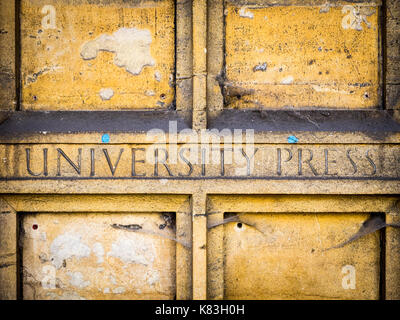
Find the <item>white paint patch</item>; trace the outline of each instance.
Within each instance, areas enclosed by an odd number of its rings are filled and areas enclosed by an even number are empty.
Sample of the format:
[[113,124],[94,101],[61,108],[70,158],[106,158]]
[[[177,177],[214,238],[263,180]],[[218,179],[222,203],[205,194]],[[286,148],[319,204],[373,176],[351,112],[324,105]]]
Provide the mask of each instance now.
[[57,283],[56,274],[56,269],[53,267],[55,266],[45,265],[47,266],[43,266],[42,271],[43,276],[41,280],[41,284],[44,289],[56,289],[56,281]]
[[51,298],[51,300],[86,300],[86,299],[80,296],[75,292],[64,292],[61,296],[53,292],[49,292],[45,295]]
[[96,255],[97,259],[97,263],[99,263],[99,264],[104,262],[104,249],[101,243],[97,242],[93,245],[92,249],[94,254]]
[[335,93],[346,94],[350,94],[350,92],[342,90],[339,90],[332,88],[325,87],[317,85],[313,85],[312,87],[316,92],[323,93]]
[[81,51],[81,57],[85,60],[95,59],[97,56],[99,51],[105,51],[115,53],[114,64],[119,67],[124,68],[128,72],[134,75],[139,75],[145,66],[155,66],[155,60],[151,57],[150,46],[152,39],[151,32],[148,30],[142,30],[134,28],[121,28],[111,35],[103,34],[96,39],[88,42],[83,45]]
[[67,274],[70,278],[70,284],[75,287],[82,289],[87,287],[90,285],[90,281],[84,281],[83,276],[80,272],[68,272]]
[[372,15],[376,12],[375,8],[371,9],[367,7],[361,6],[357,6],[345,5],[342,9],[342,14],[346,14],[342,20],[342,29],[353,29],[359,31],[363,30],[362,24],[365,23],[368,28],[371,28],[371,24],[368,22],[367,17]]
[[127,290],[123,287],[119,287],[114,289],[111,291],[115,294],[121,294],[125,292]]
[[142,237],[138,237],[132,238],[120,237],[116,242],[112,243],[111,249],[112,250],[108,252],[108,256],[112,256],[121,260],[125,263],[133,263],[145,265],[148,265],[154,262],[155,254],[153,246],[149,245]]
[[110,275],[109,278],[111,282],[113,285],[117,285],[117,283],[116,278],[112,275]]
[[[29,233],[29,237],[32,239],[40,241],[47,241],[47,236],[45,231],[38,231],[40,230],[40,226],[39,225],[39,230],[33,230],[31,229]],[[36,224],[38,223],[33,223]]]
[[148,96],[155,96],[155,92],[152,90],[147,90],[146,92],[145,90],[145,95]]
[[147,282],[150,286],[152,286],[158,282],[160,281],[160,276],[158,271],[156,270],[152,270],[147,272],[145,278]]
[[244,7],[239,10],[239,15],[240,17],[253,19],[254,18],[254,14],[250,11],[247,11],[247,8]]
[[62,267],[63,261],[70,258],[75,257],[79,259],[82,258],[87,257],[91,254],[91,249],[85,244],[81,242],[81,236],[74,234],[66,233],[59,236],[51,243],[50,248],[50,258],[53,265],[58,269]]
[[162,76],[160,72],[160,71],[157,70],[154,74],[155,80],[159,82],[160,82],[162,78]]
[[335,7],[333,6],[335,5],[328,2],[325,3],[325,4],[321,6],[319,13],[327,13],[329,12],[331,7]]
[[289,76],[285,78],[281,81],[281,84],[286,84],[284,85],[292,84],[294,80],[293,76]]
[[104,101],[109,100],[114,96],[114,92],[113,89],[109,88],[104,88],[100,90],[99,94],[102,100]]
[[111,289],[107,287],[107,289],[106,287],[103,291],[104,294],[108,294],[112,291],[109,290]]
[[47,236],[46,232],[41,232],[40,235],[40,239],[43,241],[47,241]]

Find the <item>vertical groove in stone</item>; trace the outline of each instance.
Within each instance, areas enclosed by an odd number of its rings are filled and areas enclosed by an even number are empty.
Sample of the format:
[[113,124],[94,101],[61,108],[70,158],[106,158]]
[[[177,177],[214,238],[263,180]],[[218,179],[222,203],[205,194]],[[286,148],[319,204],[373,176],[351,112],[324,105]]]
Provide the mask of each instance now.
[[193,0],[192,18],[193,24],[193,119],[192,123],[194,131],[195,130],[205,129],[207,125],[206,113],[207,99],[207,87],[206,83],[207,67],[207,0]]

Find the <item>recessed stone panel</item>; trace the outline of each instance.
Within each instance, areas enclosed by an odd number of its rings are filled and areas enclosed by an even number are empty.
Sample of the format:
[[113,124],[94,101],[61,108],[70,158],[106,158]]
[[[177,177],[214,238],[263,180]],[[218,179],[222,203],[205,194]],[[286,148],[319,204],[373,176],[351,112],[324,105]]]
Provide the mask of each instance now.
[[92,1],[82,0],[78,1],[62,0],[39,1],[25,0],[21,3],[22,105],[23,110],[108,110],[166,108],[174,100],[174,91],[173,84],[175,68],[174,63],[175,42],[174,31],[174,1],[167,0],[159,1],[146,0],[142,1]]
[[226,73],[225,92],[227,108],[282,108],[286,107],[305,108],[375,108],[381,104],[380,96],[379,63],[380,47],[379,6],[376,2],[355,3],[340,1],[329,4],[307,2],[302,5],[297,1],[276,1],[272,4],[259,2],[246,5],[241,1],[226,1]]

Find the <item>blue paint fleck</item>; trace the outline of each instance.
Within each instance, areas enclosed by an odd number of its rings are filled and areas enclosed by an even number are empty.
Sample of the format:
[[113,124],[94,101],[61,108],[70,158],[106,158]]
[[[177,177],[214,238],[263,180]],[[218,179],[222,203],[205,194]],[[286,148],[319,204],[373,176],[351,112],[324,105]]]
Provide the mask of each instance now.
[[288,143],[296,143],[300,140],[295,136],[289,136],[288,139]]
[[102,138],[102,142],[104,143],[108,143],[110,142],[110,138],[109,134],[103,134]]

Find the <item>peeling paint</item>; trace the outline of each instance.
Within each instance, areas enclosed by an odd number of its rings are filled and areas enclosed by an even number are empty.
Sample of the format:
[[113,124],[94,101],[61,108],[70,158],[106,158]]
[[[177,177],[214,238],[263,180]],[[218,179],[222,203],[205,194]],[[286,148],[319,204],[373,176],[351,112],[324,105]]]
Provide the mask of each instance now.
[[90,60],[95,59],[100,51],[105,51],[115,53],[114,62],[116,66],[123,68],[128,72],[134,75],[139,75],[145,66],[155,66],[155,61],[150,54],[150,45],[152,41],[150,30],[142,30],[134,28],[122,28],[110,35],[104,34],[92,41],[90,41],[83,45],[81,52],[81,57],[85,60]]
[[91,254],[91,249],[85,244],[81,242],[81,236],[74,234],[66,233],[59,236],[51,243],[50,249],[51,257],[52,264],[59,270],[63,264],[64,260],[69,259],[73,257],[80,259],[81,258],[87,257]]
[[157,70],[154,74],[155,80],[158,82],[160,82],[162,78],[162,76],[160,72],[160,71]]
[[40,232],[39,236],[41,241],[47,241],[47,236],[46,232]]
[[110,274],[109,279],[113,285],[117,285],[117,283],[116,279],[112,274],[111,276]]
[[139,237],[132,238],[120,237],[116,242],[112,243],[111,250],[107,255],[113,257],[120,259],[125,263],[134,263],[141,264],[146,266],[154,262],[155,256],[154,248],[147,243],[143,238]]
[[153,285],[160,281],[160,276],[158,271],[156,270],[151,270],[146,273],[145,278],[148,284],[152,286]]
[[113,89],[109,88],[104,88],[100,90],[99,94],[101,98],[103,101],[108,100],[109,100],[114,96],[114,92]]
[[325,87],[317,85],[312,85],[313,90],[315,90],[317,92],[322,92],[326,93],[328,92],[344,94],[351,94],[350,92],[343,90],[339,90],[332,88]]
[[97,259],[97,263],[101,264],[102,263],[104,262],[104,249],[101,243],[97,242],[93,245],[92,249],[94,254],[96,255]]
[[293,76],[287,76],[289,77],[285,77],[281,82],[281,84],[283,84],[287,85],[292,84],[294,80]]
[[160,179],[159,182],[163,185],[167,184],[168,182],[168,180],[166,179]]
[[[258,5],[248,2],[226,1],[228,15],[224,22],[225,42],[224,79],[233,87],[240,87],[254,90],[253,94],[245,97],[241,94],[229,96],[230,89],[224,91],[224,107],[231,109],[270,109],[294,107],[299,108],[319,108],[323,107],[339,109],[375,108],[379,103],[379,40],[379,27],[378,6],[364,2],[360,3],[348,2],[351,6],[345,7],[352,11],[341,12],[346,1],[339,3],[327,0],[322,0],[311,5],[312,1],[305,5],[294,6],[287,4],[265,5],[259,0]],[[369,98],[363,97],[364,91],[357,88],[349,88],[348,83],[365,83],[370,83]],[[254,13],[254,19],[244,19],[237,14],[241,8],[246,8]],[[311,89],[313,85],[318,85],[339,91],[319,91]],[[349,30],[344,30],[341,25],[343,19],[349,26]],[[267,61],[267,69],[264,73],[259,67]],[[360,32],[351,28],[357,28],[358,22],[365,30]],[[340,90],[351,91],[351,94],[342,94]],[[349,13],[352,18],[345,18]],[[263,18],[267,16],[268,22]],[[355,18],[358,13],[360,17]]]
[[87,300],[79,295],[75,292],[65,292],[61,295],[59,295],[53,292],[47,292],[49,293],[45,294],[53,300]]
[[[24,299],[33,300],[75,298],[83,297],[87,299],[135,298],[137,289],[143,290],[144,298],[153,297],[163,299],[167,296],[173,299],[175,292],[175,282],[176,244],[165,239],[175,240],[175,222],[173,213],[155,214],[144,213],[130,214],[113,212],[112,214],[96,213],[56,214],[28,214],[23,223],[23,248],[24,254],[22,263],[23,273]],[[47,242],[39,241],[40,230],[47,231]],[[46,296],[50,289],[58,295]],[[162,222],[164,227],[161,231],[159,227]],[[38,226],[37,230],[32,229],[34,225]],[[54,225],[56,218],[59,223]]]
[[109,294],[111,292],[110,289],[111,288],[106,287],[108,288],[104,288],[103,293],[105,294]]
[[84,279],[82,273],[78,272],[68,272],[67,274],[70,278],[70,284],[75,287],[82,289],[89,286],[90,285],[90,281],[84,281]]
[[335,5],[328,2],[325,3],[325,4],[321,6],[319,13],[328,13],[330,10],[330,8],[335,6]]
[[121,294],[125,292],[127,290],[123,287],[118,287],[114,289],[111,291],[115,294]]
[[239,11],[239,13],[240,17],[253,19],[254,18],[254,14],[250,11],[247,10],[247,8],[241,8]]
[[367,17],[373,15],[376,11],[375,9],[371,9],[367,7],[344,5],[342,11],[343,14],[349,13],[342,19],[342,29],[353,29],[359,31],[363,31],[362,23],[364,22],[368,28],[371,28],[371,24],[368,22]]

